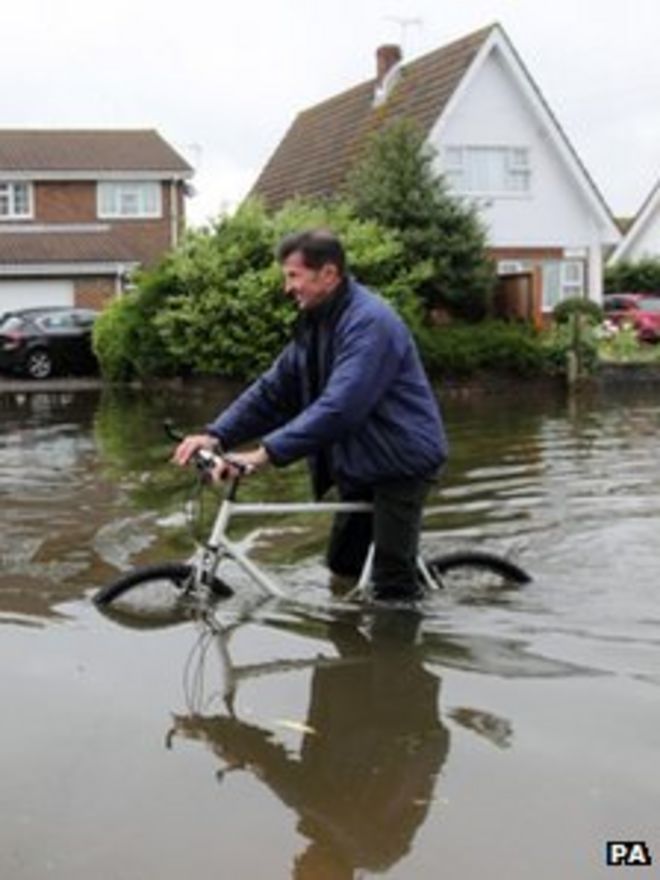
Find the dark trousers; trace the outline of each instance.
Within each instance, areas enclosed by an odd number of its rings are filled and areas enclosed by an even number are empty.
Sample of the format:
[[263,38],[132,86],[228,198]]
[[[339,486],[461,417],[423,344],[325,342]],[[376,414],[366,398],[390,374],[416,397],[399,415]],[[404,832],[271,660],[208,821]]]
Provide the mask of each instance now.
[[417,584],[417,558],[423,506],[432,484],[431,479],[409,479],[390,481],[367,487],[340,490],[340,497],[346,501],[371,501],[374,505],[373,513],[338,513],[334,520],[327,553],[327,564],[332,572],[339,575],[357,577],[362,570],[370,544],[374,542],[373,586],[377,591],[402,593],[415,591]]

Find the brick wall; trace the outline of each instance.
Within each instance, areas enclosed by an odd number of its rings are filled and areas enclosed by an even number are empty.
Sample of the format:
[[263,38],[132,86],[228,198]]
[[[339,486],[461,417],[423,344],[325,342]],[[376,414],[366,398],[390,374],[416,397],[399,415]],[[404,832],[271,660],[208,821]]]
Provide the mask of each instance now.
[[102,309],[110,303],[115,296],[115,279],[107,277],[88,277],[76,279],[74,283],[74,302],[76,306],[84,308]]
[[87,182],[49,182],[37,184],[35,188],[35,222],[42,223],[85,223],[96,222],[96,190],[94,184]]
[[[120,238],[125,247],[126,259],[135,260],[148,266],[158,261],[165,251],[171,247],[171,221],[170,217],[171,189],[168,183],[162,185],[162,216],[157,219],[146,219],[100,220],[97,216],[96,184],[91,181],[55,181],[36,183],[35,188],[35,223],[64,223],[69,224],[102,223]],[[183,186],[178,183],[176,194],[179,231],[184,229],[184,209]]]

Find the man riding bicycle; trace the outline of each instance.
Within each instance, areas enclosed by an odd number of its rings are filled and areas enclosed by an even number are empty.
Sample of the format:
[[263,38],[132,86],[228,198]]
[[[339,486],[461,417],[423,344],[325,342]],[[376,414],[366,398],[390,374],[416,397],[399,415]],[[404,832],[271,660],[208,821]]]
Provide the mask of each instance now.
[[300,314],[292,339],[268,370],[207,426],[205,433],[189,435],[176,448],[173,460],[184,466],[198,448],[230,450],[249,441],[260,440],[256,449],[232,453],[232,463],[220,458],[213,473],[216,480],[238,475],[237,465],[255,470],[269,463],[280,467],[304,457],[309,460],[315,496],[320,499],[334,483],[342,500],[363,500],[373,502],[373,513],[339,513],[334,521],[327,554],[328,566],[336,575],[358,577],[370,546],[374,542],[373,588],[376,599],[415,598],[419,591],[416,562],[423,504],[431,485],[447,455],[447,444],[437,401],[423,369],[416,346],[406,325],[387,303],[347,274],[344,250],[338,238],[324,230],[311,230],[288,236],[280,244],[276,253],[283,270],[285,292],[296,301]]

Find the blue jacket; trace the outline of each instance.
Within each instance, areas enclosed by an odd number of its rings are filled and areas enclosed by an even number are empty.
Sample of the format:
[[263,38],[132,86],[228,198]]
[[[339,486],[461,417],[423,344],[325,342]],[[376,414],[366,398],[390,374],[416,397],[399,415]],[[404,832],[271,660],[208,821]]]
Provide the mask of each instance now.
[[[333,480],[343,487],[367,485],[409,477],[433,477],[447,457],[447,444],[438,404],[423,369],[412,336],[403,321],[384,300],[350,278],[341,291],[313,312],[303,314],[297,333],[270,368],[206,428],[219,439],[225,450],[259,437],[274,464],[284,465],[304,457],[309,457],[316,496],[320,497],[331,483],[323,478],[321,464],[326,461]],[[318,323],[318,341],[312,342],[313,322]]]

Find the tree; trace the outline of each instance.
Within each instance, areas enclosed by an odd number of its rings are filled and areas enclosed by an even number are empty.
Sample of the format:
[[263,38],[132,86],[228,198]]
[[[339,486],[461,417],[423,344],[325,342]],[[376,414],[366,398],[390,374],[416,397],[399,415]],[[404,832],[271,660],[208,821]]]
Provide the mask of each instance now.
[[372,136],[364,156],[349,175],[344,193],[353,204],[359,217],[374,220],[387,228],[397,231],[404,246],[405,258],[411,268],[415,267],[419,277],[418,291],[428,311],[440,307],[461,318],[480,319],[487,311],[494,280],[493,266],[487,255],[485,230],[474,208],[449,194],[443,178],[435,169],[435,151],[427,146],[423,135],[413,123],[405,119],[396,121]]

